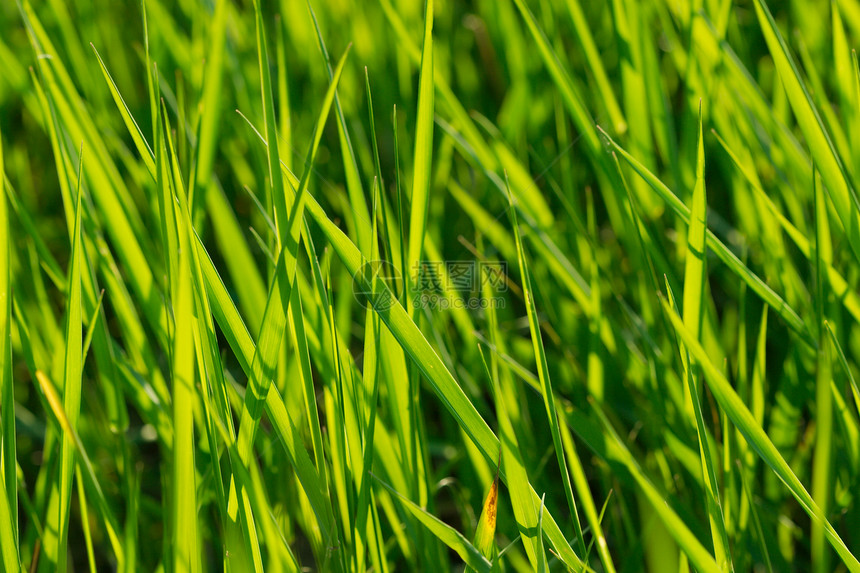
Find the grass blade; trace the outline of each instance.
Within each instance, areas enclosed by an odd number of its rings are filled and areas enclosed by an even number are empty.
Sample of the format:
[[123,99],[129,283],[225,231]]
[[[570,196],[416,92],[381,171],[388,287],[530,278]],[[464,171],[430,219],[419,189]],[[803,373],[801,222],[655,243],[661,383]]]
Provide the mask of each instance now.
[[[72,248],[72,254],[68,277],[69,291],[68,291],[65,336],[64,382],[63,391],[63,408],[72,430],[76,427],[80,412],[81,394],[83,331],[82,333],[81,267],[84,262],[82,254],[81,195],[81,178],[82,166],[79,166]],[[65,573],[67,565],[67,555],[68,533],[74,465],[74,442],[68,434],[64,434],[60,452],[59,511],[57,540],[53,555],[58,572]]]
[[[705,167],[701,101],[699,113],[695,187],[693,191],[685,270],[683,301],[683,315],[684,323],[697,339],[701,341],[705,310],[706,282],[706,255],[707,207],[705,183]],[[706,495],[706,508],[708,513],[715,555],[721,570],[729,572],[733,569],[721,504],[715,467],[709,446],[708,431],[705,425],[700,401],[701,393],[699,375],[689,363],[689,356],[684,361],[687,381],[685,406],[691,407],[697,430]],[[682,355],[687,353],[682,347]]]
[[824,517],[819,508],[785,460],[723,375],[710,361],[705,351],[678,316],[670,308],[664,299],[663,304],[677,333],[682,339],[693,357],[702,368],[710,389],[718,403],[725,411],[731,421],[741,432],[753,448],[786,486],[810,518],[820,521],[824,529],[826,537],[850,571],[855,572],[860,571],[860,563],[852,554],[828,520]]
[[[9,227],[8,210],[5,194],[0,193],[0,246],[0,275],[0,402],[0,421],[2,428],[0,435],[0,458],[2,465],[0,472],[0,523],[9,524],[0,529],[0,555],[6,571],[14,571],[20,569],[20,560],[18,554],[18,517],[17,468],[14,388],[12,374],[12,358],[11,309],[12,303],[11,280],[11,251],[12,239]],[[5,180],[5,173],[2,140],[0,133],[0,186]]]
[[434,109],[434,75],[433,36],[434,0],[425,0],[424,21],[424,41],[422,50],[420,71],[418,105],[416,124],[414,157],[408,251],[408,269],[416,268],[420,261],[423,248],[429,198],[431,187],[431,167],[433,143]]
[[521,276],[523,284],[523,295],[525,299],[530,331],[546,413],[550,427],[558,465],[561,475],[565,494],[581,552],[584,557],[586,550],[576,505],[574,499],[564,451],[562,446],[558,419],[554,399],[554,394],[534,299],[529,268],[523,247],[512,194],[509,198],[509,210],[515,237]]
[[457,531],[422,509],[407,498],[395,491],[392,487],[375,476],[373,476],[381,486],[391,493],[394,497],[434,535],[459,555],[468,566],[477,571],[487,573],[491,570],[491,565],[471,543]]

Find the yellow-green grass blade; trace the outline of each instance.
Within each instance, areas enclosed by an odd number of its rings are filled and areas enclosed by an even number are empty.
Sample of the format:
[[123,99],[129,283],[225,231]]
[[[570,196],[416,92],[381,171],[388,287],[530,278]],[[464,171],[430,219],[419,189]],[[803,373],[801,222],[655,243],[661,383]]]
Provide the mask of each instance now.
[[[0,434],[0,459],[3,465],[0,474],[0,523],[7,524],[0,528],[0,557],[6,571],[15,571],[20,569],[20,561],[18,553],[18,507],[14,387],[12,375],[12,328],[11,251],[12,239],[9,226],[8,208],[5,194],[0,193],[0,402],[0,423],[2,427]],[[5,173],[2,140],[0,133],[0,186],[5,179]]]
[[[269,418],[286,451],[316,515],[323,535],[331,543],[336,543],[336,538],[329,537],[336,534],[332,531],[333,521],[330,505],[324,492],[325,485],[321,481],[303,444],[298,430],[288,414],[282,398],[275,385],[270,385],[265,404]],[[253,359],[255,352],[255,345],[220,277],[198,236],[195,241],[214,316],[246,375],[251,376]]]
[[[818,72],[814,63],[813,58],[801,33],[798,30],[796,42],[800,62],[807,75],[808,88],[816,112],[820,112],[821,126],[827,133],[831,140],[835,153],[850,177],[854,170],[851,164],[851,155],[848,139],[842,125],[841,118],[837,118],[834,108],[829,99],[825,90],[823,81]],[[848,115],[849,108],[844,115]],[[835,58],[838,53],[833,53]]]
[[860,138],[857,137],[860,125],[860,106],[857,105],[860,100],[860,66],[856,51],[852,49],[852,84],[853,88],[850,92],[852,98],[853,106],[849,107],[854,111],[851,115],[851,120],[854,120],[849,124],[848,131],[852,137],[851,141],[855,174],[860,168]]
[[539,569],[545,557],[542,541],[542,534],[538,530],[540,518],[538,514],[537,500],[530,493],[531,487],[522,454],[509,412],[509,407],[513,404],[512,395],[512,386],[509,379],[501,380],[492,374],[481,349],[482,360],[496,400],[497,416],[500,428],[500,452],[499,459],[508,477],[507,485],[515,519],[530,563],[535,570]]
[[[828,336],[825,332],[826,313],[828,308],[829,294],[826,284],[826,269],[832,261],[833,256],[826,202],[821,184],[817,173],[813,175],[814,195],[816,272],[817,291],[816,304],[818,323],[818,349],[816,357],[816,387],[815,410],[816,429],[812,476],[812,496],[824,515],[829,515],[833,493],[833,466],[834,406],[831,394],[832,372],[831,346],[828,342]],[[813,570],[820,573],[832,570],[832,554],[827,546],[824,528],[819,521],[813,519],[811,546]]]
[[191,273],[192,263],[188,228],[174,206],[176,196],[186,194],[179,172],[166,111],[162,104],[161,119],[167,145],[167,153],[174,168],[171,178],[164,182],[166,196],[163,201],[171,207],[165,210],[163,225],[173,228],[176,235],[175,251],[168,251],[169,267],[172,271],[170,288],[174,321],[171,351],[172,399],[172,417],[174,433],[171,492],[171,545],[172,553],[169,557],[175,572],[201,571],[201,553],[198,528],[196,465],[193,411],[196,407],[196,359],[193,334],[194,306]]
[[[702,326],[704,321],[707,272],[706,265],[707,197],[705,185],[705,166],[701,102],[700,102],[698,122],[698,140],[696,156],[696,176],[688,231],[683,298],[683,322],[698,340],[702,340]],[[733,569],[713,458],[708,443],[708,430],[705,425],[700,400],[701,396],[699,374],[684,356],[687,384],[685,406],[693,412],[697,431],[700,457],[706,496],[706,505],[716,560],[722,571],[729,571]],[[686,355],[686,349],[681,346],[681,355]]]
[[90,490],[90,494],[95,498],[107,535],[120,569],[124,566],[125,558],[125,552],[119,536],[119,531],[109,503],[97,478],[93,464],[77,433],[68,417],[63,405],[63,401],[53,384],[44,372],[37,370],[35,376],[49,408],[60,428],[65,439],[69,440],[77,455],[77,465],[83,468],[83,475]]
[[[193,197],[197,198],[202,193],[206,192],[212,177],[212,170],[219,137],[221,122],[219,118],[222,108],[222,93],[224,88],[222,78],[224,70],[225,48],[227,37],[227,17],[229,4],[228,0],[218,0],[215,4],[209,35],[211,42],[207,49],[200,104],[202,108],[200,118],[198,144],[196,149],[194,190]],[[191,209],[195,208],[194,202]]]
[[803,82],[794,61],[769,9],[763,0],[755,0],[755,8],[762,31],[799,126],[805,137],[812,156],[831,197],[836,211],[842,221],[849,244],[857,257],[860,258],[860,210],[853,186],[822,123]]
[[[322,109],[317,121],[313,142],[309,148],[304,175],[299,183],[288,215],[284,215],[278,230],[286,242],[286,248],[281,250],[272,286],[269,293],[260,334],[252,363],[252,370],[240,419],[238,446],[241,464],[248,465],[262,412],[274,375],[274,369],[286,326],[286,312],[290,298],[290,292],[294,285],[296,261],[307,191],[314,160],[333,99],[335,91],[349,51],[347,49],[338,64],[335,74],[324,99]],[[236,521],[237,502],[235,488],[231,485],[228,510],[231,520]],[[280,165],[279,157],[270,157],[276,167]],[[246,498],[244,490],[241,495]]]
[[[605,371],[600,338],[600,328],[603,317],[600,281],[600,270],[597,258],[584,247],[583,252],[583,259],[590,258],[591,275],[590,280],[592,307],[594,311],[594,317],[589,322],[589,330],[587,364],[587,384],[591,395],[596,399],[602,402],[605,397]],[[587,204],[586,208],[587,232],[589,236],[596,239],[597,235],[593,195],[588,189],[586,195]]]
[[[369,299],[380,317],[404,351],[409,355],[430,383],[436,393],[461,426],[489,461],[498,451],[498,440],[469,400],[457,382],[391,291],[383,282],[377,294]],[[364,277],[359,271],[367,262],[355,245],[329,218],[321,206],[311,195],[307,196],[307,210],[328,240],[335,252],[352,276],[363,281]],[[544,522],[546,536],[562,559],[569,566],[576,568],[580,566],[581,561],[568,544],[551,514],[547,513]],[[300,182],[282,163],[281,167],[290,179],[291,184],[296,185]],[[357,286],[364,292],[372,292],[372,285],[368,282],[361,282]],[[533,490],[533,500],[540,499]],[[506,478],[503,470],[500,475]]]
[[419,89],[414,148],[413,177],[411,200],[407,269],[417,268],[422,255],[431,185],[431,167],[433,144],[434,110],[434,59],[433,38],[434,0],[425,0],[424,21],[424,37],[421,58]]
[[712,364],[705,351],[679,317],[670,308],[664,299],[663,304],[677,333],[683,340],[690,354],[702,368],[710,390],[720,407],[724,409],[732,423],[739,429],[750,445],[786,486],[810,518],[821,522],[827,539],[839,555],[849,571],[860,572],[860,564],[819,508],[766,433],[720,371]]
[[287,193],[283,179],[278,168],[280,160],[272,86],[264,20],[260,0],[255,0],[254,5],[257,51],[261,84],[264,133],[267,141],[271,144],[268,147],[268,172],[270,201],[274,208],[274,219],[278,232],[276,236],[276,253],[280,251],[288,234],[288,213]]
[[[743,165],[737,155],[720,135],[714,132],[719,142],[743,175],[757,195],[761,198],[765,205],[803,255],[811,262],[814,258],[814,247],[804,233],[793,224],[779,209],[774,202],[762,188],[760,182],[753,172]],[[860,322],[860,297],[850,287],[846,280],[832,264],[828,262],[826,269],[830,289],[836,297],[855,318]]]
[[[364,354],[362,365],[363,400],[359,400],[359,419],[361,434],[362,460],[360,465],[361,473],[356,475],[357,503],[356,535],[361,538],[368,537],[367,544],[371,545],[369,550],[372,557],[374,551],[382,552],[380,545],[382,532],[377,529],[370,529],[374,524],[367,519],[373,515],[370,505],[372,498],[368,473],[373,471],[374,445],[373,439],[376,431],[377,411],[380,377],[379,357],[380,319],[370,308],[365,313],[365,323]],[[371,247],[370,255],[375,261],[380,258],[378,250],[378,222],[377,207],[379,199],[379,186],[381,179],[377,176],[374,181],[373,188]],[[371,110],[371,131],[375,150],[376,146],[372,115],[372,105],[368,97],[368,103]],[[369,95],[369,84],[365,75],[367,91]],[[378,167],[378,156],[375,163]],[[374,281],[378,281],[378,274]]]
[[471,543],[459,532],[423,509],[395,490],[389,485],[374,475],[375,480],[399,501],[401,505],[423,524],[429,531],[452,550],[459,555],[468,566],[479,572],[490,573],[491,565]]
[[332,380],[326,385],[325,402],[329,420],[329,445],[331,452],[332,470],[331,474],[343,523],[344,543],[354,548],[351,558],[353,568],[357,566],[356,558],[363,555],[363,547],[355,537],[350,521],[354,514],[355,501],[354,496],[355,492],[351,486],[353,467],[351,453],[352,422],[355,420],[347,414],[355,411],[351,393],[345,393],[344,386],[351,383],[351,379],[347,381],[343,380],[350,377],[351,372],[346,370],[342,358],[342,343],[338,335],[332,299],[330,275],[327,267],[325,284],[327,305],[326,319],[330,345],[329,352],[334,358]]
[[604,568],[609,573],[615,573],[616,569],[608,546],[607,539],[601,526],[602,511],[599,515],[590,489],[584,467],[577,451],[567,423],[562,423],[560,426],[562,441],[566,451],[566,456],[577,492],[581,501],[586,519],[597,547],[597,551]]
[[309,353],[301,300],[299,288],[294,287],[291,295],[289,321],[290,333],[299,364],[299,370],[303,391],[304,404],[308,422],[308,429],[312,438],[314,457],[317,471],[320,477],[321,486],[326,489],[328,483],[324,448],[319,415]]
[[[224,426],[223,431],[227,436],[226,441],[229,445],[235,442],[235,433],[227,386],[219,353],[212,315],[200,261],[200,253],[194,248],[196,236],[193,227],[190,208],[183,192],[178,194],[180,215],[185,235],[184,239],[190,252],[191,278],[195,312],[194,335],[204,415],[206,419],[206,430],[215,481],[216,494],[223,525],[227,523],[227,498],[217,453],[219,448],[217,438],[219,426]],[[244,538],[237,538],[234,530],[228,528],[225,549],[226,554],[237,567],[254,566],[244,551],[246,547],[257,548],[256,532],[247,527],[243,530]],[[230,470],[234,469],[236,461],[230,458]]]
[[[168,268],[173,274],[170,290],[174,308],[173,350],[174,386],[173,413],[175,436],[174,455],[180,447],[189,459],[174,460],[174,525],[179,529],[173,530],[174,565],[177,569],[200,570],[200,551],[196,537],[199,530],[193,529],[188,532],[196,538],[184,539],[181,527],[196,516],[196,499],[192,499],[193,506],[184,497],[191,488],[196,492],[196,477],[193,453],[194,435],[194,421],[192,413],[196,406],[195,363],[200,374],[206,373],[207,359],[200,351],[199,342],[200,323],[194,321],[194,316],[210,316],[194,293],[195,277],[198,261],[191,251],[193,230],[185,188],[173,142],[166,108],[162,101],[161,116],[165,123],[160,133],[166,136],[166,151],[163,142],[159,149],[162,155],[166,152],[170,165],[170,175],[164,165],[164,225],[172,235],[177,251],[168,253]],[[239,520],[227,519],[227,555],[231,567],[261,571],[263,566],[256,528],[249,511],[255,497],[252,492],[250,498],[244,498],[243,512]],[[232,437],[232,420],[224,387],[219,393],[219,401],[225,418],[230,418],[229,426]],[[208,419],[207,436],[212,445],[213,422],[208,405],[203,406]],[[222,514],[230,515],[226,499],[221,507]],[[178,410],[176,401],[183,398],[183,411]],[[179,439],[185,439],[186,445],[178,444]],[[251,479],[245,479],[242,484],[251,484]],[[264,523],[261,528],[266,531],[267,527]]]
[[[289,84],[287,62],[287,57],[284,34],[285,30],[285,26],[281,15],[279,14],[275,19],[277,31],[276,36],[278,92],[278,116],[279,124],[278,129],[279,135],[284,143],[285,149],[292,150],[293,140],[293,128],[290,116],[290,97],[288,88]],[[292,162],[287,161],[288,165]]]
[[838,101],[846,116],[845,129],[851,154],[845,158],[849,172],[856,175],[860,150],[860,142],[855,131],[859,119],[856,106],[857,96],[855,89],[854,65],[852,61],[854,57],[842,21],[842,16],[839,6],[839,2],[833,2],[830,6],[833,35],[833,57],[834,69],[837,80],[835,87],[839,97]]
[[566,462],[564,449],[562,445],[552,385],[533,292],[530,272],[522,242],[512,195],[509,195],[509,211],[515,237],[524,298],[525,300],[531,338],[547,417],[550,426],[557,462],[562,479],[562,483],[582,556],[586,555],[586,549]]
[[[370,301],[397,340],[431,384],[441,400],[486,457],[491,460],[498,451],[498,440],[478,413],[474,406],[415,324],[383,283],[378,293]],[[362,278],[358,271],[366,262],[356,247],[328,217],[317,202],[311,198],[308,203],[308,211],[317,223],[340,259],[354,276]],[[545,522],[547,536],[566,563],[575,568],[580,561],[565,540],[552,517],[548,513]],[[371,292],[372,284],[360,284],[364,292]],[[537,494],[533,493],[533,500],[537,500]]]
[[[686,391],[685,407],[691,410],[687,416],[692,415],[697,432],[699,451],[699,461],[705,493],[705,505],[708,516],[715,556],[720,570],[725,571],[733,570],[732,560],[728,548],[728,539],[722,505],[720,498],[714,461],[710,447],[710,439],[709,430],[705,427],[700,398],[700,385],[695,365],[691,363],[687,350],[682,342],[679,346],[685,371],[685,376],[687,383],[685,387]],[[673,293],[667,281],[666,287],[668,294],[669,305],[673,312],[677,312]],[[687,286],[685,281],[685,295]]]
[[[497,179],[501,178],[502,164],[508,173],[515,195],[522,201],[521,206],[544,227],[552,226],[553,219],[552,212],[527,169],[509,150],[503,150],[504,145],[490,145],[484,139],[470,114],[456,96],[442,74],[434,74],[434,81],[439,101],[447,110],[451,123],[457,126],[483,166]],[[413,42],[397,12],[389,0],[380,0],[383,9],[397,36],[399,44],[414,63],[420,63],[421,52]],[[500,183],[500,190],[504,191],[504,184]],[[440,123],[441,118],[437,115],[436,122]]]
[[599,50],[596,44],[588,22],[578,0],[566,0],[565,2],[571,17],[578,41],[582,48],[587,63],[597,85],[599,95],[603,98],[603,104],[606,108],[616,133],[624,133],[627,128],[627,123],[615,96],[604,65],[601,59]]
[[172,189],[170,163],[167,150],[167,139],[163,120],[165,107],[162,99],[160,109],[157,116],[158,122],[155,135],[156,141],[156,175],[155,179],[158,195],[159,219],[166,271],[166,292],[172,297],[171,286],[177,271],[175,254],[179,251],[179,240],[176,222],[174,193]]
[[[345,117],[339,97],[335,94],[334,106],[337,119],[338,135],[340,145],[348,196],[356,231],[358,245],[364,253],[368,253],[371,246],[369,215],[354,150]],[[330,58],[316,14],[313,9],[311,2],[307,0],[307,5],[315,30],[318,44],[330,82],[334,79]]]
[[[648,166],[654,165],[653,143],[649,113],[648,98],[641,45],[641,20],[644,7],[639,2],[628,0],[613,0],[611,3],[615,28],[616,42],[619,48],[620,62],[620,76],[622,88],[622,99],[628,126],[628,139],[631,152]],[[635,188],[646,212],[651,213],[656,202],[648,191],[646,184],[640,180],[634,180]]]
[[854,399],[855,405],[860,415],[860,387],[857,382],[850,367],[846,356],[840,344],[836,333],[829,322],[825,322],[825,328],[836,351],[841,366],[843,370],[848,378]]
[[[80,412],[82,375],[82,349],[83,339],[82,324],[81,265],[85,262],[82,255],[81,194],[81,180],[82,166],[79,167],[74,225],[70,265],[68,276],[69,289],[66,304],[65,348],[63,398],[63,409],[72,429],[76,428]],[[55,547],[46,547],[48,556],[52,558],[59,572],[64,573],[67,567],[68,535],[74,465],[74,445],[71,436],[64,434],[60,452],[59,509],[57,539]]]
[[88,558],[90,573],[96,573],[96,569],[92,538],[89,523],[89,513],[87,507],[86,496],[80,469],[77,465],[75,469],[75,474],[81,517],[81,524],[84,535],[86,550]]
[[155,176],[155,164],[153,160],[154,155],[136,122],[132,116],[128,107],[120,94],[116,85],[95,46],[91,42],[91,46],[97,58],[106,82],[113,98],[139,153],[151,175]]
[[[811,347],[815,346],[806,326],[796,311],[792,308],[762,279],[741,262],[739,258],[711,231],[707,229],[706,238],[706,244],[726,265],[773,309],[799,337],[804,342]],[[690,210],[664,183],[628,153],[610,137],[604,132],[611,145],[658,194],[683,221],[689,224],[690,218]]]
[[150,54],[150,49],[149,32],[147,19],[146,0],[141,0],[140,2],[143,31],[144,53],[144,63],[146,71],[147,87],[151,117],[151,123],[153,131],[153,142],[155,139],[155,130],[158,123],[158,117],[159,109],[155,83],[153,79],[154,73],[153,64]]

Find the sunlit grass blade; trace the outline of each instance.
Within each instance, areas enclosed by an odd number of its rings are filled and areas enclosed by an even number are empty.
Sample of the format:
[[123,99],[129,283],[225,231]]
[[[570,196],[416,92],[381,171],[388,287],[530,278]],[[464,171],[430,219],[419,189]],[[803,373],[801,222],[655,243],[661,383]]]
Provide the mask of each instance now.
[[90,573],[95,573],[96,569],[91,530],[89,524],[89,513],[87,507],[86,496],[81,473],[79,467],[75,467],[75,475],[78,497],[80,501],[81,523],[84,535]]
[[189,233],[181,216],[174,207],[175,201],[174,195],[186,193],[179,171],[166,114],[166,109],[162,106],[161,118],[167,142],[167,152],[173,169],[171,179],[165,182],[166,193],[165,204],[171,206],[165,212],[169,219],[162,224],[173,228],[176,236],[175,251],[167,253],[172,274],[170,284],[174,321],[171,355],[172,393],[172,415],[174,432],[171,525],[172,564],[176,572],[201,571],[201,553],[199,541],[197,509],[197,489],[195,459],[194,414],[197,398],[196,390],[197,382],[193,332],[194,306],[191,275],[191,257]]
[[860,387],[857,382],[849,365],[846,355],[842,349],[835,332],[829,322],[825,322],[825,327],[837,353],[842,368],[848,378],[854,399],[855,405],[860,415]]
[[[816,274],[817,289],[816,306],[818,322],[818,350],[816,358],[816,434],[812,481],[812,496],[825,516],[830,514],[833,478],[832,468],[833,464],[834,406],[831,394],[832,372],[831,346],[825,333],[826,313],[829,306],[829,293],[827,287],[826,269],[832,261],[833,254],[824,193],[816,172],[813,176],[814,193]],[[813,570],[823,573],[832,569],[831,561],[832,555],[826,544],[824,528],[820,522],[813,520],[811,545]]]
[[488,573],[491,569],[491,565],[471,543],[460,533],[434,516],[428,513],[404,496],[395,491],[392,487],[376,477],[377,482],[388,491],[414,516],[434,535],[460,556],[467,565],[476,571]]
[[[814,346],[807,328],[795,310],[790,307],[782,298],[757,275],[750,270],[726,245],[709,230],[707,230],[706,239],[707,246],[742,280],[780,315],[805,343]],[[604,132],[611,145],[650,185],[664,200],[672,210],[688,224],[690,220],[690,210],[675,194],[652,173],[622,148]]]
[[837,213],[841,219],[850,245],[856,256],[860,259],[860,207],[852,184],[814,106],[786,44],[764,0],[755,0],[755,9],[764,36],[798,123],[806,139],[813,158],[829,191]]
[[413,176],[410,217],[407,268],[411,269],[418,265],[422,254],[431,184],[431,167],[433,144],[434,110],[434,59],[433,38],[434,0],[425,0],[424,21],[424,36],[421,59],[414,151]]
[[[370,246],[370,218],[354,150],[345,116],[339,97],[335,94],[334,106],[337,119],[338,132],[347,190],[357,236],[357,243],[364,253],[369,253]],[[330,82],[334,80],[334,73],[328,51],[326,47],[322,31],[310,0],[308,0],[307,5],[316,33],[317,41]]]
[[566,5],[570,14],[578,40],[581,45],[590,69],[597,85],[599,94],[604,98],[603,104],[606,108],[616,132],[623,133],[627,130],[627,123],[615,96],[604,65],[602,61],[587,19],[578,0],[566,0]]
[[[6,197],[0,188],[0,252],[0,403],[0,423],[3,427],[0,431],[0,460],[3,464],[0,473],[0,523],[9,524],[0,528],[0,557],[6,571],[14,571],[20,568],[20,560],[18,554],[18,518],[17,467],[14,388],[12,374],[12,326],[11,255],[12,237],[10,231]],[[4,186],[5,174],[2,139],[0,133],[0,186]]]
[[[82,320],[81,267],[84,263],[82,252],[82,229],[81,181],[82,165],[80,165],[76,193],[76,204],[70,266],[68,276],[69,289],[66,307],[65,348],[63,398],[63,408],[71,429],[75,429],[80,414],[82,374],[82,353],[83,341]],[[67,432],[62,439],[60,456],[59,509],[57,542],[53,555],[58,571],[62,573],[66,572],[68,535],[74,465],[74,442]]]
[[201,111],[198,142],[195,160],[195,174],[194,187],[192,209],[197,198],[206,191],[212,176],[212,168],[217,147],[220,124],[219,117],[222,111],[224,62],[227,36],[227,22],[229,3],[225,0],[218,0],[215,4],[210,30],[211,44],[206,56],[201,103]]
[[501,452],[499,457],[500,467],[504,466],[508,479],[507,485],[515,519],[530,563],[534,569],[539,569],[542,559],[546,561],[542,545],[542,537],[538,531],[538,515],[534,497],[530,496],[530,486],[527,471],[523,464],[523,458],[508,410],[511,401],[510,384],[499,380],[490,372],[482,352],[485,370],[497,398],[497,403]]
[[589,487],[584,467],[575,446],[567,423],[561,423],[560,427],[562,440],[566,453],[566,457],[576,489],[582,504],[584,513],[594,540],[601,561],[607,573],[614,573],[616,570],[601,523],[603,511],[598,515],[592,494]]
[[119,92],[118,89],[94,45],[91,44],[111,93],[132,138],[149,172],[154,176],[155,172],[155,164],[153,160],[154,154],[145,139],[140,129],[131,114],[128,107]]
[[828,540],[850,571],[855,572],[860,571],[860,563],[853,555],[802,484],[763,429],[755,420],[749,410],[722,374],[710,361],[705,351],[678,316],[669,307],[664,299],[663,304],[677,333],[682,339],[693,357],[702,368],[709,387],[717,402],[725,411],[731,421],[741,432],[751,446],[786,486],[810,518],[821,522]]
[[[305,171],[292,200],[289,215],[285,213],[277,228],[282,240],[279,244],[286,245],[281,251],[266,305],[261,331],[254,354],[251,373],[240,420],[238,447],[241,463],[248,465],[263,409],[273,378],[274,367],[286,327],[286,313],[295,279],[296,261],[307,191],[314,160],[338,82],[348,54],[348,49],[338,64],[335,74],[324,99],[322,109],[317,121],[314,138],[309,148]],[[231,520],[236,521],[238,508],[235,487],[231,485],[228,510]],[[277,170],[281,164],[279,156],[269,157]],[[242,491],[243,505],[247,505],[247,493]]]
[[122,568],[125,558],[125,552],[119,536],[119,531],[106,497],[96,475],[92,462],[69,419],[63,406],[62,400],[53,384],[42,371],[36,371],[36,378],[40,388],[54,417],[57,421],[63,433],[64,438],[68,440],[77,453],[78,458],[76,463],[84,468],[83,474],[87,479],[86,484],[90,489],[90,493],[97,501],[100,515],[101,514],[108,538],[118,563]]
[[[698,140],[696,158],[696,182],[693,190],[690,222],[687,237],[683,299],[683,321],[697,339],[701,340],[706,307],[705,298],[707,291],[706,255],[707,207],[705,180],[705,165],[701,101],[698,120]],[[715,555],[721,570],[728,571],[733,569],[715,468],[709,445],[708,435],[709,431],[705,425],[701,404],[700,375],[690,362],[688,356],[683,356],[687,381],[685,406],[692,411],[697,430],[702,471],[706,494],[706,503]],[[681,355],[687,354],[682,344]]]
[[259,0],[255,0],[254,4],[255,24],[262,99],[264,135],[269,144],[268,149],[268,189],[270,199],[274,208],[274,218],[278,231],[276,236],[277,252],[281,250],[285,238],[288,232],[288,208],[286,191],[283,179],[279,171],[279,145],[276,128],[277,124],[275,116],[271,77],[265,26],[265,22]]
[[568,472],[564,449],[562,445],[552,385],[536,307],[529,268],[524,251],[512,195],[509,195],[509,213],[514,231],[523,290],[523,296],[525,300],[531,338],[548,422],[550,426],[557,462],[562,479],[562,483],[582,556],[586,555],[586,549]]

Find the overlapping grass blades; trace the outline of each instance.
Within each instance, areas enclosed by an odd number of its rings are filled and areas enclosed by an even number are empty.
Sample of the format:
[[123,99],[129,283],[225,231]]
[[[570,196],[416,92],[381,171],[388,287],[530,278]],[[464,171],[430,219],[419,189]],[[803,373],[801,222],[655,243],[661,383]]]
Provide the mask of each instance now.
[[856,382],[858,299],[857,177],[860,74],[852,49],[860,34],[860,13],[854,0],[739,4],[726,1],[607,0],[603,2],[516,0],[470,3],[226,1],[20,2],[0,4],[0,559],[2,570],[436,571],[833,570],[857,571],[855,484],[860,473],[860,391]]

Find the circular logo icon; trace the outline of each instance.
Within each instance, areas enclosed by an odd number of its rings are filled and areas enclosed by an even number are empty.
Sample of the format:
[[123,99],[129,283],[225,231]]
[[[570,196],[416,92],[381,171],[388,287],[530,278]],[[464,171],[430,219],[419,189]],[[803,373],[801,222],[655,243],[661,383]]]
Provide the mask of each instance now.
[[371,306],[380,311],[388,310],[394,305],[396,294],[401,291],[402,278],[396,268],[390,263],[386,261],[370,261],[363,264],[353,276],[353,293],[356,300],[362,307],[367,308]]

